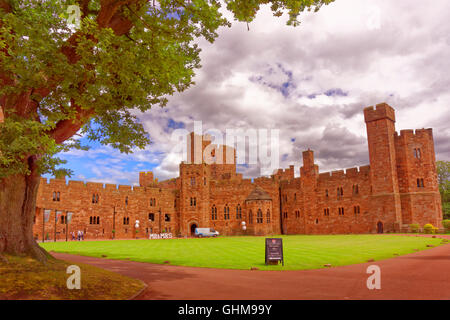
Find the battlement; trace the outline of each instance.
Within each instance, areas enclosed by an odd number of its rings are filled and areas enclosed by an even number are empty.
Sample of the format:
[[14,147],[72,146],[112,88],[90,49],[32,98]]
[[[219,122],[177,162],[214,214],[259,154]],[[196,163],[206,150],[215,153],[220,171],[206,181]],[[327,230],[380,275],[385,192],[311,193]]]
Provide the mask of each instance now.
[[410,139],[415,137],[419,137],[432,136],[433,134],[433,129],[431,128],[426,128],[428,129],[422,128],[424,129],[414,129],[416,130],[410,129],[400,130],[400,134],[397,132],[395,132],[395,137],[398,138],[403,138]]
[[319,180],[323,181],[325,180],[338,179],[342,179],[347,178],[351,179],[355,178],[368,176],[368,175],[370,171],[370,166],[360,166],[362,167],[347,168],[349,169],[340,170],[329,172],[320,173],[319,176]]
[[390,106],[386,103],[380,103],[382,104],[377,104],[376,107],[371,106],[364,109],[364,115],[365,121],[366,123],[370,122],[384,119],[388,119],[394,122],[395,122],[395,110]]

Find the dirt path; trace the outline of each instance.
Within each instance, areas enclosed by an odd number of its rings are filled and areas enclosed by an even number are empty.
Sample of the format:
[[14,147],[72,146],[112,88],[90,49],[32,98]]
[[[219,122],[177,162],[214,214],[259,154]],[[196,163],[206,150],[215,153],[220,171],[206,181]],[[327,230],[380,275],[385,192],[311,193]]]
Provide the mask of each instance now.
[[[340,267],[315,270],[295,271],[263,271],[231,270],[184,267],[86,257],[57,253],[52,253],[56,258],[70,261],[90,264],[144,281],[149,286],[135,299],[208,300],[214,299],[227,300],[233,299],[276,300],[321,299],[450,299],[450,244],[424,251],[390,259],[369,263]],[[381,290],[368,290],[366,284],[369,276],[366,272],[368,265],[378,265],[381,269]]]

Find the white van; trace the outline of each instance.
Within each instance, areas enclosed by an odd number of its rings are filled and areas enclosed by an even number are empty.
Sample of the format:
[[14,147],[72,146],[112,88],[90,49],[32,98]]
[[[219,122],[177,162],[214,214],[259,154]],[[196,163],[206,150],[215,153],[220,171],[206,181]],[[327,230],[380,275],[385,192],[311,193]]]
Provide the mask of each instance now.
[[215,229],[209,228],[196,228],[195,231],[195,236],[200,238],[203,237],[217,237],[219,234],[219,232],[214,230]]

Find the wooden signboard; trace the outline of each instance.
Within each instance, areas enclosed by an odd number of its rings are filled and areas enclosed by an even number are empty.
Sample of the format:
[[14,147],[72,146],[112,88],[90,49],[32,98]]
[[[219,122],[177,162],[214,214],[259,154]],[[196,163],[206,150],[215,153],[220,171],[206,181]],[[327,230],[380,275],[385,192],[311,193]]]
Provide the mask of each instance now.
[[281,261],[281,262],[284,267],[283,246],[282,239],[280,238],[266,238],[265,247],[265,261],[266,265],[272,262],[276,262],[277,263]]

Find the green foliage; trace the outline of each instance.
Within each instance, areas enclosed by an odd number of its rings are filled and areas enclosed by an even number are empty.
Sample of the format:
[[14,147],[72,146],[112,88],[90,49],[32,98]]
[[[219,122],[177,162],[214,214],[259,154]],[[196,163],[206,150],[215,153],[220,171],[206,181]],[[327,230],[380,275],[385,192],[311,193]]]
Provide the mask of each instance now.
[[450,161],[437,161],[437,173],[438,177],[439,189],[441,195],[443,214],[443,219],[450,219]]
[[450,219],[448,220],[443,220],[443,222],[442,222],[444,229],[445,227],[446,232],[450,232]]
[[450,202],[444,202],[443,205],[443,218],[446,219],[450,219]]
[[410,224],[410,229],[412,233],[418,233],[420,229],[420,228],[419,224]]
[[424,228],[424,233],[427,234],[431,234],[435,233],[435,229],[437,229],[431,224],[426,224],[425,226],[424,224],[423,230]]
[[[43,1],[27,0],[0,1],[6,11],[0,10],[0,98],[9,103],[3,106],[6,121],[0,124],[0,177],[16,173],[29,174],[28,160],[31,155],[37,159],[40,173],[54,172],[64,161],[54,157],[57,153],[75,148],[86,149],[76,140],[70,139],[76,134],[84,134],[90,140],[114,147],[125,153],[131,152],[135,148],[143,148],[151,141],[135,115],[149,110],[153,105],[166,106],[169,96],[181,92],[193,85],[194,70],[200,68],[200,50],[195,39],[202,37],[211,42],[217,37],[218,28],[231,25],[220,13],[221,3],[217,0],[195,0],[187,1],[171,0],[149,1],[144,0],[115,2],[95,0],[87,1],[88,6],[81,8],[84,15],[78,30],[68,23],[67,6],[82,3],[74,0],[47,0]],[[289,18],[288,25],[298,25],[298,15],[305,10],[316,10],[334,0],[228,0],[225,5],[234,15],[235,19],[248,22],[253,20],[261,5],[270,5],[276,17],[287,11]],[[103,25],[102,19],[107,11],[117,5],[121,28],[113,23]],[[11,9],[7,8],[4,3],[10,3]]]

